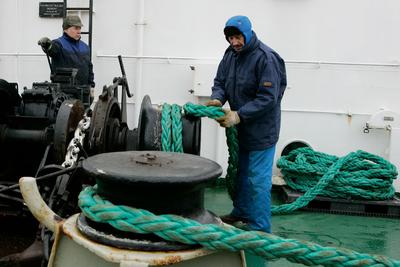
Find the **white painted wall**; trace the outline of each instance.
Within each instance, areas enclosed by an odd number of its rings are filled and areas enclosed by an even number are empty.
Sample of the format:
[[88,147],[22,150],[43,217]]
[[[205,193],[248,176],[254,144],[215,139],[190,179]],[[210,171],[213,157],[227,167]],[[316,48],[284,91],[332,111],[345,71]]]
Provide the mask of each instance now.
[[[363,133],[363,128],[370,115],[384,108],[400,113],[400,37],[397,33],[400,22],[400,2],[396,0],[377,1],[373,0],[329,0],[325,1],[311,0],[251,0],[194,1],[190,0],[98,0],[94,2],[93,29],[93,59],[96,84],[96,95],[100,93],[103,85],[111,83],[113,77],[120,75],[116,55],[123,54],[129,83],[137,97],[129,100],[128,118],[131,129],[136,123],[139,105],[135,105],[146,93],[151,96],[153,103],[165,102],[183,104],[188,101],[201,102],[206,100],[214,76],[213,72],[227,45],[222,32],[225,21],[232,15],[243,14],[250,17],[258,37],[279,52],[287,62],[288,86],[284,99],[281,137],[277,149],[278,156],[285,145],[294,140],[304,140],[316,149],[328,153],[342,155],[360,148],[387,158],[391,149],[400,149],[390,147],[390,132],[383,130],[371,130],[369,134]],[[48,80],[49,71],[45,57],[36,43],[41,36],[55,38],[61,34],[61,19],[38,18],[39,0],[1,0],[0,5],[0,78],[18,82],[20,86],[30,87],[33,81]],[[203,121],[202,155],[216,160],[225,168],[227,155],[224,142],[224,133],[211,121]],[[87,0],[68,1],[73,5],[87,5]],[[81,13],[85,25],[88,25],[87,14]],[[396,158],[391,161],[400,167],[400,159]],[[189,94],[189,89],[195,89],[195,94]],[[197,66],[193,72],[189,66]],[[200,87],[197,83],[199,78],[202,83]]]

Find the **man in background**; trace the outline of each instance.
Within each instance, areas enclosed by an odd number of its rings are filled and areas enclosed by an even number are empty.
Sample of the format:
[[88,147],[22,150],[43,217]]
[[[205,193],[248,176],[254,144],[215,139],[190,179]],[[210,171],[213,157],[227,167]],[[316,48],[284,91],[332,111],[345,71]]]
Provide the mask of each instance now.
[[87,44],[81,40],[81,31],[82,23],[80,17],[75,15],[69,15],[64,18],[62,26],[63,30],[63,35],[57,39],[52,41],[47,37],[43,37],[37,43],[42,47],[43,51],[51,57],[52,70],[56,71],[59,68],[74,68],[78,69],[76,77],[76,81],[78,85],[90,85],[93,89],[95,85],[94,80],[93,66],[90,57],[90,50]]

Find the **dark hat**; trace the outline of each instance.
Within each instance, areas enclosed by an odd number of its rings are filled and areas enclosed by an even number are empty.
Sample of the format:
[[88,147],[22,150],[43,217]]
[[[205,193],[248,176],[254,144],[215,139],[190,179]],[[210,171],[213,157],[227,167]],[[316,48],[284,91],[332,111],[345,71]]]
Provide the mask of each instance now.
[[83,25],[79,16],[75,15],[68,15],[64,18],[62,28],[63,26],[63,30],[65,30],[73,26],[75,26],[82,27]]
[[228,38],[234,35],[238,35],[243,33],[236,27],[232,26],[228,26],[224,28],[224,33],[226,38]]

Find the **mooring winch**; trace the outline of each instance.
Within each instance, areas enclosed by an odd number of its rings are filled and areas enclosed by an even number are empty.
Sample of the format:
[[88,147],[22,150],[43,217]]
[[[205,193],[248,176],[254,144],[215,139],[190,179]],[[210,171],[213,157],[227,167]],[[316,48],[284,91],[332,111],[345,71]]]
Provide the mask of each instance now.
[[[17,85],[2,80],[0,90],[5,98],[2,99],[7,106],[6,111],[0,114],[0,145],[1,149],[0,158],[0,181],[8,180],[17,182],[15,177],[19,177],[25,173],[32,173],[38,170],[39,165],[43,157],[48,157],[49,162],[61,164],[64,159],[68,144],[78,123],[83,117],[85,105],[89,105],[91,103],[74,98],[73,90],[82,92],[82,88],[70,83],[66,84],[45,82],[43,83],[34,83],[31,89],[24,89],[23,93],[19,97]],[[51,145],[52,148],[49,156],[46,152]],[[67,73],[64,69],[63,76]],[[70,76],[75,75],[71,71]],[[70,80],[74,80],[72,76]]]
[[[121,57],[119,57],[122,74],[122,77],[115,77],[112,85],[104,87],[102,92],[92,110],[88,108],[91,103],[90,88],[75,84],[76,69],[59,69],[51,77],[53,82],[34,83],[32,89],[25,89],[21,96],[18,93],[18,84],[10,83],[0,79],[0,93],[2,106],[0,112],[0,193],[5,191],[7,186],[16,183],[19,177],[26,175],[41,176],[46,165],[61,165],[65,160],[68,147],[78,127],[78,123],[82,120],[86,109],[86,115],[91,118],[90,125],[82,144],[76,141],[73,145],[84,155],[94,155],[105,152],[135,150],[161,150],[161,109],[159,105],[152,104],[148,95],[144,98],[139,119],[139,127],[132,130],[128,128],[126,118],[126,96],[131,97]],[[200,154],[200,119],[188,116],[182,116],[184,153]],[[121,86],[121,102],[118,101],[118,90]],[[5,195],[0,195],[2,199],[6,199]]]
[[[152,104],[148,95],[144,98],[139,119],[139,126],[131,130],[127,127],[126,104],[126,97],[132,96],[129,90],[121,57],[118,58],[123,76],[114,78],[112,85],[104,87],[93,108],[89,87],[75,84],[76,69],[57,69],[51,76],[51,82],[34,83],[31,89],[25,89],[20,96],[18,92],[18,84],[0,80],[0,216],[29,216],[16,183],[21,176],[30,176],[38,178],[39,189],[46,203],[61,216],[67,217],[76,212],[77,204],[77,196],[82,187],[82,183],[91,183],[91,181],[83,181],[78,177],[82,158],[90,156],[115,151],[142,150],[161,150],[161,143],[156,140],[161,140],[161,106]],[[200,118],[182,115],[184,153],[200,154]],[[68,153],[74,154],[73,161],[66,165]],[[81,126],[82,121],[89,122],[88,129]],[[119,102],[118,92],[121,87],[121,93]],[[35,239],[35,233],[32,233],[31,240]],[[76,135],[83,136],[86,138],[76,138]],[[0,264],[4,260],[0,257]]]

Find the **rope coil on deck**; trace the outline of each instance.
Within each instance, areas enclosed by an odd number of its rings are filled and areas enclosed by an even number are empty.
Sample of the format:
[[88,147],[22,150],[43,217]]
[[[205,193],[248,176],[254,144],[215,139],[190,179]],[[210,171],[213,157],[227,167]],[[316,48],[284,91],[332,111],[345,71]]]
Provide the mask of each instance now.
[[152,233],[168,241],[175,241],[187,244],[199,244],[210,250],[222,250],[235,251],[244,250],[269,260],[281,258],[285,258],[289,261],[306,265],[341,266],[400,266],[400,261],[385,257],[360,253],[350,250],[331,247],[325,247],[309,242],[305,242],[293,239],[285,239],[274,235],[256,231],[246,231],[226,225],[201,224],[195,221],[174,215],[163,215],[157,216],[150,212],[121,205],[115,205],[97,195],[96,187],[86,187],[79,195],[79,205],[84,215],[94,221],[109,224],[118,230],[145,234]]
[[[397,176],[397,171],[395,166],[381,157],[362,151],[352,152],[341,158],[315,151],[310,148],[301,148],[290,152],[289,155],[281,157],[277,164],[281,171],[288,186],[297,191],[305,192],[305,194],[292,203],[272,207],[272,214],[287,214],[305,206],[318,195],[336,198],[349,198],[353,197],[371,200],[383,200],[393,198],[395,191],[392,185],[393,181]],[[239,147],[237,137],[237,131],[236,127],[226,128],[226,133],[229,156],[226,182],[229,195],[234,200],[238,166],[238,155]],[[168,104],[164,104],[162,124],[162,143],[163,151],[172,151],[167,149],[176,146],[171,136],[181,135],[183,129],[168,121],[172,107]],[[183,106],[184,112],[189,115],[199,117],[206,117],[214,119],[225,115],[221,107],[210,107],[188,103]],[[164,112],[166,117],[164,121]]]
[[276,214],[288,213],[305,206],[318,195],[346,199],[351,198],[373,200],[384,200],[393,198],[395,191],[392,184],[398,173],[395,166],[381,157],[360,150],[349,154],[341,158],[312,150],[311,148],[305,147],[291,151],[287,156],[282,156],[279,160],[277,164],[281,171],[288,186],[297,191],[305,192],[305,194],[292,203],[283,205],[277,207],[273,207],[272,212]]

